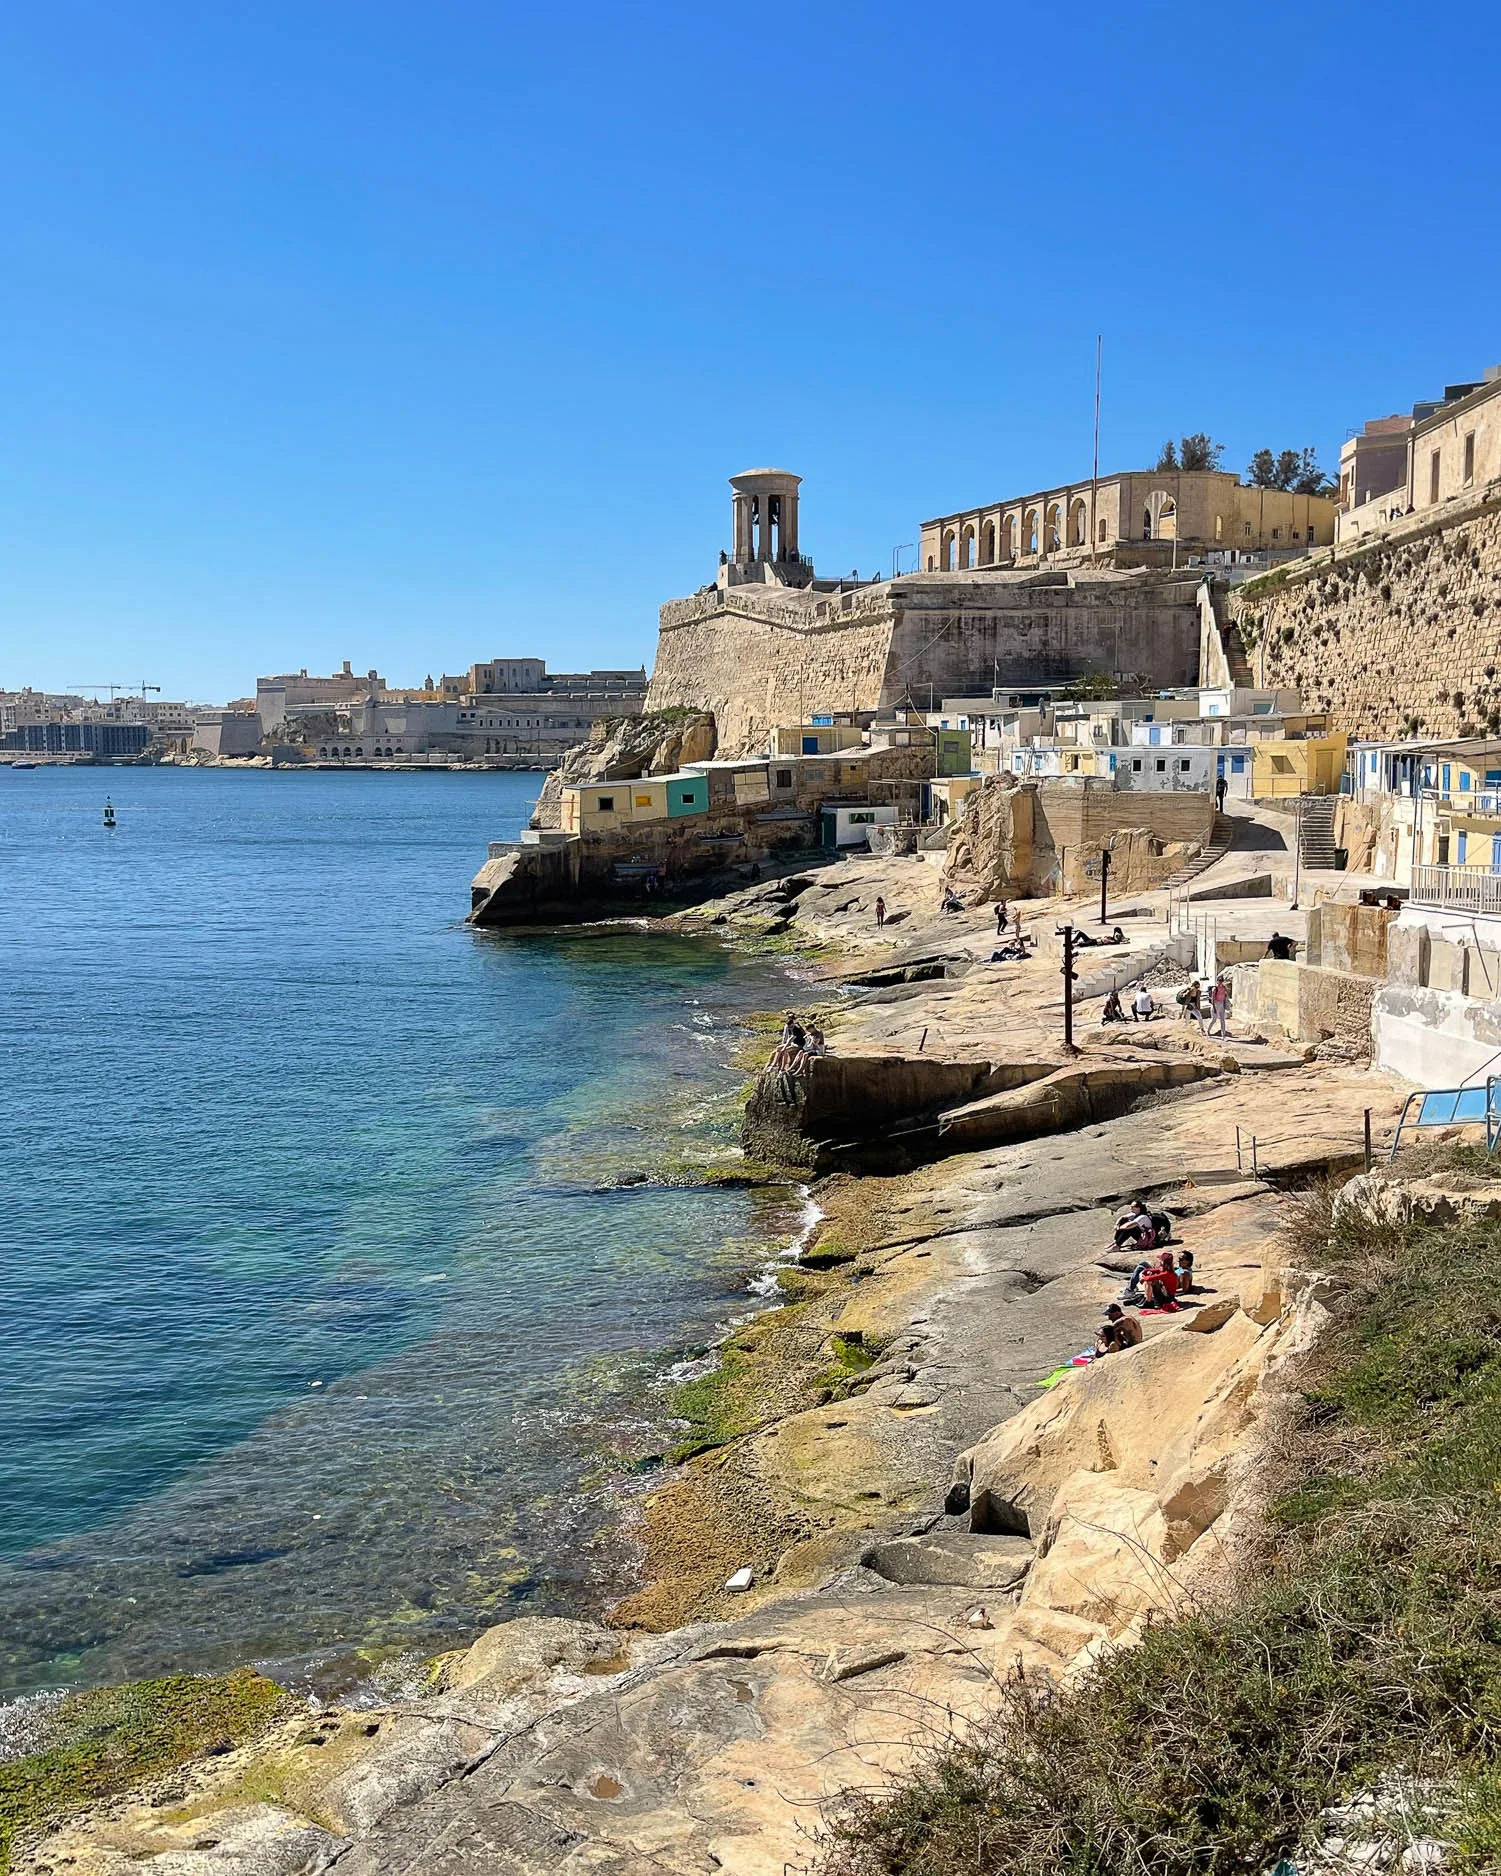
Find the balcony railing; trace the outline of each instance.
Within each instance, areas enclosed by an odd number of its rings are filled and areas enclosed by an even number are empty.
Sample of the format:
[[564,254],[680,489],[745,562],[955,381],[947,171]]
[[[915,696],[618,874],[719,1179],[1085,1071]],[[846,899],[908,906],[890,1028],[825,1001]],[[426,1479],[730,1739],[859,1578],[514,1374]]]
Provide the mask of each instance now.
[[1453,866],[1419,864],[1414,866],[1410,900],[1411,904],[1501,916],[1501,872],[1484,867]]

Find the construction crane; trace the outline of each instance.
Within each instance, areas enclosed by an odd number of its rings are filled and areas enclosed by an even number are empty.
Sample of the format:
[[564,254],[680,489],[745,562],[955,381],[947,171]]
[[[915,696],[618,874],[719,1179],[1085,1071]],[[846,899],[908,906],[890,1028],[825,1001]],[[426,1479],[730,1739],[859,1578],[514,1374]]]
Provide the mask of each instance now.
[[75,681],[69,685],[69,690],[81,693],[87,691],[107,690],[110,694],[110,703],[114,702],[117,693],[123,692],[133,695],[139,695],[144,703],[147,692],[161,693],[161,686],[148,685],[143,679],[137,689],[133,689],[130,685],[122,683],[95,683]]

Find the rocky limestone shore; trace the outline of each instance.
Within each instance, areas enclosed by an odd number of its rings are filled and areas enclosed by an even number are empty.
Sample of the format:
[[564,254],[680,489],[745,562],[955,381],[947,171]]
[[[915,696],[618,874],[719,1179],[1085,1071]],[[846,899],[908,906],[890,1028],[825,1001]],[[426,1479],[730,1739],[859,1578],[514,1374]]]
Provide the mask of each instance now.
[[[921,1754],[984,1715],[1017,1665],[1066,1679],[1136,1635],[1150,1615],[1216,1589],[1254,1496],[1256,1445],[1284,1365],[1319,1331],[1319,1281],[1284,1267],[1281,1184],[1349,1160],[1366,1107],[1384,1127],[1400,1098],[1382,1077],[1275,1054],[1253,1040],[1216,1050],[1164,1023],[1124,1040],[1140,1060],[1190,1066],[1103,1116],[1085,1111],[981,1145],[963,1138],[905,1171],[815,1186],[826,1215],[784,1307],[745,1329],[745,1385],[767,1404],[669,1476],[644,1506],[645,1583],[603,1624],[524,1617],[433,1665],[428,1690],[371,1709],[302,1707],[252,1744],[212,1754],[19,1847],[14,1867],[41,1876],[291,1876],[300,1871],[710,1873],[768,1876],[813,1865],[826,1806],[897,1776]],[[1028,908],[1045,944],[1013,972],[989,974],[980,962],[989,908],[940,922],[922,863],[840,862],[795,896],[801,943],[822,951],[823,982],[798,996],[827,1006],[837,1058],[974,1064],[1033,1060],[1044,1072],[1019,1090],[967,1089],[976,1101],[1007,1100],[1078,1062],[1059,1048],[1051,907]],[[1138,1191],[1167,1207],[1196,1257],[1201,1293],[1178,1315],[1145,1319],[1144,1346],[1044,1385],[1092,1336],[1122,1278],[1110,1231],[1117,1206]],[[941,932],[942,975],[840,986],[932,951]],[[766,931],[759,888],[699,915]],[[907,929],[870,937],[868,901],[878,890]],[[1237,1163],[1237,1130],[1262,1134],[1259,1178]],[[1146,938],[1128,951],[1147,970],[1160,958]]]

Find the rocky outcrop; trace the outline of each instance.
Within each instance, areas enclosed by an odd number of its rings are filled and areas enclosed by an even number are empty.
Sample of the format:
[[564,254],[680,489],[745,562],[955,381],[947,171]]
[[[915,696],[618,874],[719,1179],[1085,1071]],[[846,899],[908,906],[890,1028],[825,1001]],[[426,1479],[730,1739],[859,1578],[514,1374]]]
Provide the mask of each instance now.
[[549,773],[529,824],[535,829],[555,830],[559,827],[562,787],[593,781],[631,780],[646,775],[670,774],[688,764],[710,760],[716,749],[715,717],[706,712],[669,709],[632,717],[600,720],[594,724],[589,740],[568,751],[558,768]]
[[741,1137],[747,1153],[772,1163],[826,1170],[840,1164],[902,1166],[978,1148],[1032,1138],[1119,1116],[1144,1096],[1220,1075],[1220,1064],[1202,1059],[1104,1061],[1085,1064],[962,1062],[888,1054],[864,1056],[842,1054],[809,1060],[798,1071],[763,1069],[747,1105]]
[[867,1056],[842,1054],[811,1059],[796,1072],[767,1069],[761,1074],[747,1104],[741,1139],[751,1156],[777,1164],[811,1166],[828,1163],[839,1147],[890,1139],[890,1135],[923,1128],[935,1138],[941,1111],[1045,1077],[1052,1071],[1052,1063],[997,1063],[882,1054]]

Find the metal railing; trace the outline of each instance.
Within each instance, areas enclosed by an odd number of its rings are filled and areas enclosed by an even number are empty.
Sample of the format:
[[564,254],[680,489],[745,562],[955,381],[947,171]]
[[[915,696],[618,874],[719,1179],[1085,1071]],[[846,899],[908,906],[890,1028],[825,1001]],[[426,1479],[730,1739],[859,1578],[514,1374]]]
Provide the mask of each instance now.
[[1446,811],[1483,817],[1501,817],[1501,790],[1493,785],[1467,789],[1457,787],[1425,786],[1420,790],[1423,801]]
[[1501,915],[1501,873],[1486,867],[1451,866],[1422,863],[1413,866],[1410,902],[1414,904],[1486,914]]

